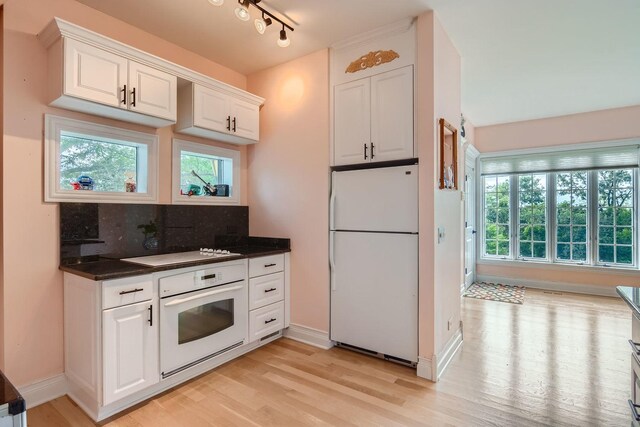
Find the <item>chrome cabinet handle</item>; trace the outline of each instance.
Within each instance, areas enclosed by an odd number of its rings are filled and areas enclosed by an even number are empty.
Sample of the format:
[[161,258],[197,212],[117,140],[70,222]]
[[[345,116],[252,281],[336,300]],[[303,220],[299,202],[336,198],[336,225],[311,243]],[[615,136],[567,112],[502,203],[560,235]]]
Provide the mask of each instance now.
[[145,289],[140,288],[136,288],[136,289],[126,291],[122,291],[118,294],[123,295],[134,293],[143,291]]

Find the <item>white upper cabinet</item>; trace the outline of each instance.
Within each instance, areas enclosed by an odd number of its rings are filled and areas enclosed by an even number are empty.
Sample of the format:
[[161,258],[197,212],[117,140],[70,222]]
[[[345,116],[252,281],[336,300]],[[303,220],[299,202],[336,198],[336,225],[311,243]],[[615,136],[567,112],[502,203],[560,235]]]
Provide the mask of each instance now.
[[371,77],[371,141],[373,145],[371,156],[373,161],[387,161],[414,157],[414,107],[413,84],[413,67],[410,66]]
[[[54,18],[38,35],[39,40],[48,51],[49,104],[53,106],[109,118],[160,128],[180,122],[179,130],[184,133],[240,144],[257,142],[259,135],[259,108],[264,103],[264,99],[232,86],[58,18]],[[178,108],[178,85],[183,88],[191,88],[190,102],[183,104],[184,108]],[[194,97],[194,90],[202,90],[198,94],[200,98]]]
[[57,67],[53,56],[61,55],[55,47],[50,52],[50,75],[51,105],[64,108],[156,127],[162,127],[175,123],[177,107],[177,80],[176,76],[149,66],[141,64],[118,55],[73,39],[63,38],[59,46],[63,51],[63,62]]
[[414,129],[413,66],[407,66],[402,68],[359,80],[335,86],[334,93],[334,165],[341,165],[405,159],[414,157]]
[[259,108],[261,104],[261,99],[253,99],[253,96],[242,99],[239,95],[226,93],[220,90],[193,83],[188,83],[179,88],[178,95],[178,119],[176,125],[177,132],[238,144],[251,144],[259,141]]
[[370,79],[368,78],[336,86],[334,92],[334,156],[336,165],[362,163],[370,161],[370,148],[371,138],[370,119],[371,115],[370,102]]

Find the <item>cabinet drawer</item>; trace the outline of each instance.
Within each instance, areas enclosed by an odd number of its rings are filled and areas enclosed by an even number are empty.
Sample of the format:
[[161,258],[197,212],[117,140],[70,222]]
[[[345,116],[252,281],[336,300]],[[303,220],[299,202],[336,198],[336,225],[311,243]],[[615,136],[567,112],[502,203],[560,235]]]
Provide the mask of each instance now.
[[106,281],[102,282],[102,309],[106,309],[130,304],[152,299],[153,295],[153,283],[151,275],[147,275]]
[[284,273],[282,272],[272,274],[250,279],[249,284],[249,308],[252,310],[280,301],[284,300]]
[[250,311],[250,335],[249,339],[251,343],[274,332],[276,332],[284,328],[284,302],[280,302]]
[[255,277],[282,271],[284,270],[284,254],[280,254],[276,255],[268,256],[257,258],[249,259],[249,277]]

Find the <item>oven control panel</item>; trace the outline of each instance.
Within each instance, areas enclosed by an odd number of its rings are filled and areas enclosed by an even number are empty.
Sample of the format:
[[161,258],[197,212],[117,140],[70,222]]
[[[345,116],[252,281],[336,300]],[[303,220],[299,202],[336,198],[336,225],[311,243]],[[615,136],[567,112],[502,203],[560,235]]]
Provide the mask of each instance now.
[[247,260],[238,260],[211,265],[206,268],[192,269],[184,269],[172,271],[170,274],[159,279],[159,290],[161,298],[192,291],[239,281],[247,279]]

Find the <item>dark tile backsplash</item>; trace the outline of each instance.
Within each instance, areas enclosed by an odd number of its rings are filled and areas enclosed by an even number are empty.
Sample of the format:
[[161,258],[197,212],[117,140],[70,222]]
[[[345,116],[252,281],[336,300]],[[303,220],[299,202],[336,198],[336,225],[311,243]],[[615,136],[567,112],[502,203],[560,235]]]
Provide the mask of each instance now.
[[221,248],[248,245],[248,206],[192,206],[170,205],[60,203],[61,260],[62,264],[95,258],[121,258],[200,249],[200,247]]

